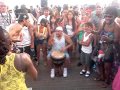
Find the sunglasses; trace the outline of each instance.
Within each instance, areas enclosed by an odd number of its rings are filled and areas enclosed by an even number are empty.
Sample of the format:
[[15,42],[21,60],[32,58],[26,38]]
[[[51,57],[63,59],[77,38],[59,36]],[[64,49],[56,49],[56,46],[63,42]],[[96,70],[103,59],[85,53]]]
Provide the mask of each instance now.
[[104,18],[113,18],[113,16],[111,15],[105,15]]

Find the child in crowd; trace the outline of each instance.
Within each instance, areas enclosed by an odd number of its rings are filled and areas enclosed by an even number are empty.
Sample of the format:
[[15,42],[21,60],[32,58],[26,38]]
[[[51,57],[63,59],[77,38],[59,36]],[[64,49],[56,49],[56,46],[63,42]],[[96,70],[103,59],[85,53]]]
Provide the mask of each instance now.
[[92,52],[92,44],[93,36],[92,32],[93,28],[93,24],[90,22],[88,22],[84,24],[84,33],[82,38],[83,39],[78,42],[82,45],[81,52],[81,60],[82,66],[83,64],[82,71],[81,70],[80,75],[81,75],[85,74],[85,77],[89,77],[90,73],[90,59],[91,61],[90,57]]

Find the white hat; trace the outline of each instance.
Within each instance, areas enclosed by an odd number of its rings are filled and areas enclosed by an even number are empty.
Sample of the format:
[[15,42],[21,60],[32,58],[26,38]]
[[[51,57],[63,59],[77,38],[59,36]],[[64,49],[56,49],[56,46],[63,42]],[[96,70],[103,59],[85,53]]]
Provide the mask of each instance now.
[[57,26],[59,27],[56,27],[56,31],[63,31],[63,28],[61,26]]

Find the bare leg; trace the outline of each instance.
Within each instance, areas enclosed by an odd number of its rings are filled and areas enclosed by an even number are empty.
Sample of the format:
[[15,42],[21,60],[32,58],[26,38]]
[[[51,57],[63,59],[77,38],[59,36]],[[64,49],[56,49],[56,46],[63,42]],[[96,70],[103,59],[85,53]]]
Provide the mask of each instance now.
[[99,73],[98,74],[99,78],[96,80],[100,80],[104,81],[105,78],[104,73],[104,63],[102,63],[98,65],[98,69]]
[[53,64],[52,59],[48,58],[47,61],[49,70],[50,69],[54,68],[53,67]]
[[105,63],[104,65],[105,71],[105,82],[108,84],[110,84],[110,81],[111,69],[112,64],[108,62],[109,63]]
[[47,47],[44,43],[42,46],[42,50],[44,62],[45,67],[47,64]]
[[66,59],[65,59],[64,63],[64,67],[67,68],[70,66],[70,59],[68,58]]
[[38,64],[40,59],[40,45],[37,45],[37,63],[35,64]]

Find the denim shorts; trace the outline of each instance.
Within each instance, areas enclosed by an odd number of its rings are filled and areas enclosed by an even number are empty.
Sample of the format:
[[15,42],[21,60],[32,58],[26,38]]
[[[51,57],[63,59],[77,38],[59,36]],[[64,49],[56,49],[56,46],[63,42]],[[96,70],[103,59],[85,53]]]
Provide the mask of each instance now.
[[46,39],[36,39],[35,41],[36,45],[41,44],[46,44],[47,43]]

